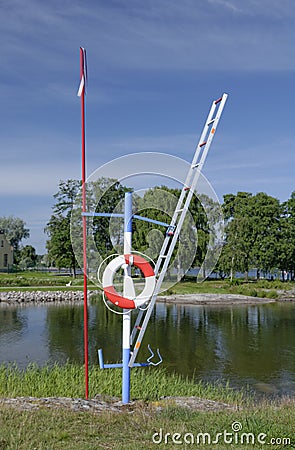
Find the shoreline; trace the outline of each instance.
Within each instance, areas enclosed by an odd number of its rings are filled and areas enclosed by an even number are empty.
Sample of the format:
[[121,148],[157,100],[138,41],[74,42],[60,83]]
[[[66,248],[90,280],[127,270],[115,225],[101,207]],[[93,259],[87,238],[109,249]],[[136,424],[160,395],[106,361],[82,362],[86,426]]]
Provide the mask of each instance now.
[[261,304],[274,303],[281,300],[266,298],[254,297],[238,294],[217,294],[204,293],[200,294],[178,294],[166,296],[165,295],[158,297],[157,302],[162,303],[170,304],[187,305],[193,306],[194,305],[214,305],[253,304]]
[[[275,299],[270,298],[254,297],[238,294],[229,294],[196,293],[192,294],[159,295],[156,302],[161,303],[179,305],[216,305],[252,305],[273,303],[282,302],[295,302],[295,294],[287,296],[286,293],[280,297]],[[31,305],[50,304],[78,304],[83,302],[83,292],[75,290],[61,291],[57,290],[47,291],[35,290],[37,291],[0,291],[0,305],[5,306]],[[97,290],[89,290],[88,293],[89,298],[101,293]]]

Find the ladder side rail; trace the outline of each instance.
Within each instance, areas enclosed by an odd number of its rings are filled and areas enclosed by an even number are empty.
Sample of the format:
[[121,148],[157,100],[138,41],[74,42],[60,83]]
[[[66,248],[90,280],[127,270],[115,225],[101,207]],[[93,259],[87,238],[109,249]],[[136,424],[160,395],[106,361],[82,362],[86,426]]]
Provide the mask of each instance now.
[[228,96],[227,94],[223,94],[222,99],[220,103],[215,117],[211,127],[210,132],[203,150],[199,164],[194,173],[194,177],[192,182],[191,187],[188,193],[184,207],[185,209],[188,208],[199,178],[204,164],[206,159],[213,139],[223,110]]
[[[215,112],[217,105],[215,101],[213,101],[203,129],[197,145],[195,151],[193,159],[184,184],[185,187],[189,187],[191,183],[192,176],[194,172],[194,167],[198,162],[204,153],[204,149],[202,149],[201,145],[204,141],[208,132],[208,127],[211,122]],[[177,211],[181,209],[184,199],[186,195],[186,190],[185,192],[183,188],[172,218],[170,224],[171,227],[175,226],[177,219],[178,215]],[[161,248],[160,255],[164,255],[167,249],[168,244],[170,241],[170,237],[166,236],[163,243]],[[158,259],[154,270],[156,275],[158,274],[160,267],[163,261],[161,257]]]
[[[181,228],[185,218],[188,207],[183,209],[176,228],[173,236],[162,268],[153,293],[150,303],[149,307],[146,312],[142,325],[140,330],[130,359],[129,365],[131,368],[135,360],[138,352],[147,326],[155,303],[161,287],[163,281],[166,274],[169,263],[180,233]],[[190,191],[191,195],[188,196],[189,200],[191,199],[193,193],[191,189]],[[199,170],[197,174],[200,174]]]
[[[217,113],[211,128],[210,131],[206,144],[204,147],[198,167],[195,173],[194,179],[193,179],[190,191],[189,192],[187,197],[192,196],[197,184],[200,175],[204,164],[207,157],[208,153],[210,147],[220,120],[221,116],[223,110],[228,96],[227,94],[223,94],[223,96],[218,108]],[[189,205],[189,201],[188,203],[187,207]]]
[[[166,258],[166,253],[167,247],[169,243],[171,240],[171,236],[166,235],[161,248],[160,252],[160,256],[159,256],[156,264],[154,270],[155,275],[157,276],[159,272],[161,265],[164,261],[164,258],[161,258],[161,255],[165,255],[165,260]],[[175,212],[180,209],[183,203],[186,192],[185,193],[183,189],[174,212],[172,219],[170,223],[170,226],[175,226],[178,214]],[[134,340],[138,330],[137,326],[138,327],[139,326],[145,311],[146,310],[141,310],[138,315],[133,328],[130,339],[132,344]]]
[[211,122],[212,124],[212,119],[214,115],[215,111],[217,105],[216,104],[214,100],[213,102],[208,115],[200,137],[197,146],[196,146],[194,155],[191,164],[191,166],[188,172],[184,185],[186,187],[190,187],[191,180],[194,172],[194,166],[199,162],[203,152],[202,146],[201,144],[205,141],[207,133],[208,133],[208,127]]
[[217,105],[216,105],[215,101],[213,101],[207,118],[198,143],[196,149],[191,165],[195,165],[198,161],[199,157],[199,155],[201,152],[201,144],[205,141],[207,133],[208,133],[208,127],[213,118]]
[[[194,178],[192,182],[191,188],[188,193],[184,207],[185,213],[188,209],[200,176],[201,175],[201,171],[207,157],[208,153],[210,147],[216,131],[225,103],[227,99],[227,94],[224,94],[218,109],[214,122],[214,128],[211,129],[210,134],[204,147],[203,153],[198,167],[195,173]],[[182,227],[185,217],[180,217],[177,227]]]
[[[215,101],[213,102],[195,154],[193,162],[197,161],[200,152],[199,151],[200,143],[202,144],[208,132],[208,126],[211,122],[212,125],[208,139],[202,153],[198,170],[194,172],[193,182],[186,199],[185,204],[175,231],[166,257],[151,300],[149,307],[147,311],[135,345],[129,364],[132,367],[138,352],[147,326],[155,303],[167,270],[171,257],[182,227],[188,209],[197,183],[199,178],[211,144],[227,98],[227,94],[223,94],[221,101],[218,108],[217,113],[213,121],[212,120],[217,104]],[[165,250],[167,249],[167,245],[170,239],[168,235],[164,241],[163,248],[165,245]],[[179,199],[178,204],[182,205],[185,193],[183,189],[184,195]],[[173,226],[176,222],[177,217],[176,208],[173,218],[176,216],[175,222]],[[190,168],[187,178],[191,175],[192,167]],[[136,328],[135,330],[134,329],[136,335]],[[158,264],[160,257],[157,263]]]
[[[163,267],[161,271],[158,279],[156,283],[155,289],[151,299],[150,304],[147,310],[140,330],[132,353],[129,364],[129,367],[132,367],[134,363],[146,330],[155,303],[165,276],[170,260],[173,251],[179,235],[180,230],[178,226],[174,234],[168,251],[167,258],[165,258]],[[181,216],[185,216],[185,211],[184,209]]]
[[[147,311],[132,354],[129,364],[131,368],[137,355],[147,326],[155,303],[167,270],[174,249],[190,203],[195,188],[201,172],[201,169],[205,161],[211,144],[227,98],[227,94],[224,94],[218,109],[214,122],[214,131],[210,130],[209,136],[201,157],[200,164],[200,169],[195,172],[193,182],[186,199],[185,205],[182,211],[166,257],[159,277],[156,284],[154,292]],[[211,120],[215,110],[216,102],[213,102],[205,127],[208,125],[209,120]],[[166,240],[169,242],[170,237],[166,237],[163,246],[163,248]],[[195,156],[198,152],[196,150]],[[176,210],[174,214],[176,214]]]
[[[136,357],[149,320],[163,281],[170,261],[171,256],[177,241],[179,235],[178,226],[177,226],[172,239],[167,255],[164,260],[163,266],[158,279],[148,308],[145,315],[133,352],[131,356],[129,364],[131,368]],[[139,324],[143,314],[139,313],[131,335],[133,340],[138,330],[136,328]],[[167,240],[171,240],[171,237],[166,237],[165,241]],[[155,270],[155,273],[158,274],[158,271]],[[182,216],[185,212],[183,209]],[[141,312],[144,313],[144,311]]]
[[[162,245],[158,259],[155,267],[154,270],[156,276],[158,275],[161,265],[163,261],[162,255],[166,255],[166,252],[169,242],[171,242],[171,237],[167,235],[166,235]],[[178,214],[177,211],[180,210],[183,204],[186,193],[184,190],[182,190],[174,212],[170,224],[171,227],[174,227],[177,221]]]

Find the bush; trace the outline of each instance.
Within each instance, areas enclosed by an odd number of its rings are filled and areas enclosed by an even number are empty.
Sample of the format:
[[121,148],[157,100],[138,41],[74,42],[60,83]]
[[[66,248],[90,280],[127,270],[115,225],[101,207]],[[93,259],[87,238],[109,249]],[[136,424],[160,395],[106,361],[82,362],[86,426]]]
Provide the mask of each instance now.
[[233,280],[229,282],[230,286],[238,286],[242,285],[243,281],[243,280],[235,278]]
[[253,297],[257,297],[258,295],[257,290],[255,289],[249,289],[249,294],[246,294]]
[[267,298],[271,298],[273,299],[278,298],[278,294],[277,291],[273,290],[271,290],[266,293]]

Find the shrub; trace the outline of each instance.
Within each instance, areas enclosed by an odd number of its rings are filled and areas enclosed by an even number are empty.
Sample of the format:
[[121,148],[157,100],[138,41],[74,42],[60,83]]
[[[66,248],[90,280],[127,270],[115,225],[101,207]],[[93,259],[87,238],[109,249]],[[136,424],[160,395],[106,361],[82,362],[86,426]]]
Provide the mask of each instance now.
[[267,298],[271,298],[273,299],[278,298],[278,294],[277,291],[273,290],[271,290],[266,293]]

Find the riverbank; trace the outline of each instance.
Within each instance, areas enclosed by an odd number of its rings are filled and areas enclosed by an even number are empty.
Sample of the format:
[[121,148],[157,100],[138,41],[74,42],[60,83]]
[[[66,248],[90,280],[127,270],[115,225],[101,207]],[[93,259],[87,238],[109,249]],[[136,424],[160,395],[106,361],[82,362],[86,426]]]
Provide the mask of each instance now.
[[[221,305],[262,304],[291,301],[295,301],[295,292],[286,294],[286,292],[276,299],[261,297],[256,297],[238,294],[214,293],[203,293],[160,295],[156,302],[160,303],[186,305]],[[0,304],[5,305],[44,304],[52,303],[53,304],[67,303],[80,304],[83,300],[83,292],[78,290],[55,291],[53,290],[48,291],[44,290],[19,290],[15,291],[4,291],[0,292]],[[92,299],[100,295],[100,291],[91,289],[88,293],[88,299]]]
[[294,448],[295,442],[294,428],[295,414],[295,401],[286,399],[278,404],[268,403],[242,408],[198,409],[187,407],[187,401],[195,399],[178,398],[180,404],[172,399],[156,402],[134,402],[129,405],[121,405],[114,409],[114,403],[97,398],[89,400],[77,399],[45,399],[31,398],[30,401],[17,399],[9,404],[0,401],[0,448],[16,448],[20,450],[45,448],[49,450],[63,448],[85,450],[101,448],[124,450],[137,450],[139,446],[145,449],[154,449],[159,446],[169,449],[180,447],[187,448],[196,446],[200,449],[216,448],[226,450],[230,447],[237,449],[264,448],[270,445],[272,449],[286,448]]
[[181,294],[165,296],[165,295],[158,297],[157,302],[162,303],[172,304],[191,305],[214,305],[253,304],[260,304],[273,303],[280,300],[278,299],[274,299],[254,297],[238,294],[217,294],[203,293],[201,294]]
[[[295,283],[291,281],[269,280],[264,279],[256,280],[251,280],[235,279],[231,282],[230,280],[212,279],[206,280],[201,283],[196,282],[196,279],[192,278],[183,280],[174,284],[172,279],[167,284],[168,290],[164,292],[163,298],[168,297],[182,296],[188,294],[195,295],[201,301],[211,301],[214,297],[208,297],[207,294],[218,294],[219,301],[231,301],[233,298],[232,294],[234,294],[236,299],[243,300],[241,296],[245,296],[244,300],[249,297],[268,299],[289,300],[293,301],[295,297]],[[79,301],[79,296],[82,296],[83,286],[83,278],[80,276],[74,279],[65,274],[35,272],[31,271],[11,274],[0,273],[0,296],[5,302],[6,292],[46,292],[45,297],[48,297],[49,301],[62,301],[63,293],[75,291],[78,294],[65,294],[73,297],[73,301]],[[89,281],[87,289],[95,294],[101,292],[97,286]],[[55,291],[59,293],[48,295],[47,291]],[[206,294],[207,298],[202,298],[198,296],[201,294]],[[226,300],[223,294],[232,296]],[[179,297],[180,302],[185,301],[184,297]],[[37,301],[43,302],[42,298],[38,296]],[[21,303],[27,301],[22,298]],[[1,292],[5,296],[1,297]]]
[[[0,304],[11,305],[26,304],[69,303],[78,303],[83,301],[83,292],[75,290],[69,290],[65,291],[53,290],[48,291],[34,290],[27,291],[27,290],[19,290],[15,291],[4,291],[0,292]],[[88,295],[91,296],[92,292],[89,291]]]
[[[102,410],[89,407],[93,400],[67,399],[68,407],[48,407],[48,402],[43,402],[38,399],[31,399],[32,405],[35,400],[37,405],[30,409],[24,409],[24,402],[17,407],[0,403],[0,448],[21,450],[46,448],[48,450],[54,450],[62,448],[82,450],[98,449],[137,450],[139,446],[144,449],[154,449],[159,446],[165,448],[184,448],[195,447],[201,450],[216,448],[222,450],[232,448],[242,449],[263,448],[270,446],[274,449],[287,448],[294,448],[295,443],[294,428],[295,414],[294,401],[286,400],[278,404],[262,404],[258,406],[239,409],[196,410],[170,403],[139,403],[121,406],[119,412],[111,410],[111,404],[106,403],[106,409]],[[79,403],[82,408],[76,408]],[[98,404],[98,399],[93,402]]]
[[[186,305],[221,305],[262,304],[291,301],[295,301],[295,291],[282,293],[278,298],[255,297],[240,294],[220,293],[199,293],[183,294],[161,295],[158,297],[157,302],[160,303]],[[83,292],[79,290],[48,290],[27,290],[9,290],[0,292],[0,304],[5,305],[43,304],[52,303],[52,304],[69,303],[78,304],[83,302]],[[88,290],[88,299],[94,299],[100,295],[100,291],[96,290]]]
[[[95,366],[91,366],[89,374],[90,397],[87,401],[83,396],[84,388],[84,371],[83,366],[66,365],[40,368],[34,365],[22,371],[15,366],[0,366],[0,448],[16,448],[20,449],[37,448],[55,449],[60,448],[77,448],[81,449],[100,448],[137,449],[139,444],[146,449],[155,448],[155,444],[163,444],[167,448],[175,448],[175,444],[198,444],[198,448],[205,449],[212,444],[220,449],[228,448],[228,444],[233,443],[235,448],[253,448],[262,448],[262,445],[272,444],[272,448],[290,448],[295,442],[294,430],[295,412],[295,399],[289,398],[258,402],[239,391],[235,391],[226,386],[199,382],[174,374],[169,374],[161,368],[133,369],[131,375],[131,402],[127,405],[122,404],[119,397],[121,388],[121,371],[102,371]],[[248,438],[240,444],[240,439]],[[220,440],[216,442],[217,435]]]

